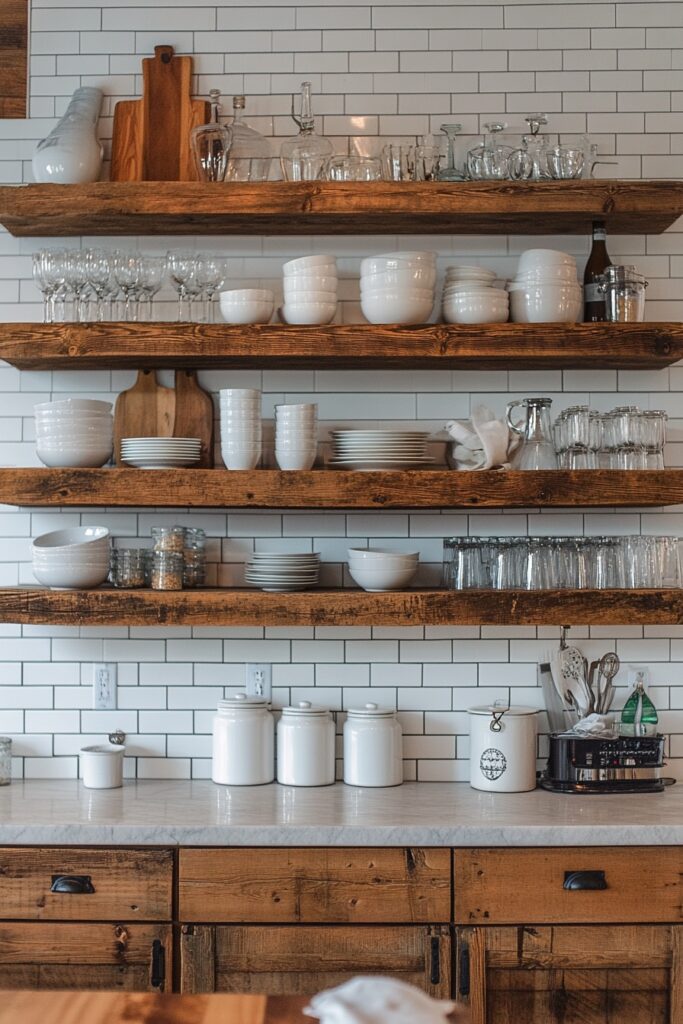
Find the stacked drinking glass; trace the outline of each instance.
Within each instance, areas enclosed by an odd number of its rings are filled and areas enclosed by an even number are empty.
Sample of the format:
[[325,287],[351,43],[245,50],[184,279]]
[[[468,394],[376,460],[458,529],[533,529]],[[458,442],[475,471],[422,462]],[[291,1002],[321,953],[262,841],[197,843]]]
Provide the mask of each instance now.
[[280,469],[306,471],[312,469],[317,453],[317,404],[303,403],[288,405],[278,405],[275,409],[275,456]]
[[641,410],[635,406],[621,406],[602,414],[584,405],[566,408],[556,420],[553,428],[555,446],[559,454],[559,467],[569,469],[664,469],[667,413],[661,410]]
[[220,393],[221,452],[226,468],[233,470],[251,470],[257,467],[261,459],[262,445],[261,393],[258,389],[222,389]]

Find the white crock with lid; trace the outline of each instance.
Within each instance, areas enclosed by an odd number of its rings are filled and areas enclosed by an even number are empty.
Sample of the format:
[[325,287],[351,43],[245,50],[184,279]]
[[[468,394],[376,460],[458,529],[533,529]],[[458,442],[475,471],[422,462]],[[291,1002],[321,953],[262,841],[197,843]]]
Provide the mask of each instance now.
[[266,698],[238,693],[218,702],[213,722],[213,744],[212,777],[214,782],[225,785],[261,785],[274,781],[274,721]]
[[362,707],[349,709],[343,731],[344,767],[344,782],[349,785],[371,787],[384,787],[400,785],[403,779],[402,729],[393,710],[379,707],[376,703],[368,702]]
[[492,705],[476,706],[468,709],[470,717],[470,785],[476,789],[501,792],[522,792],[536,789],[536,722],[537,708],[509,705],[499,701]]
[[334,784],[335,779],[335,725],[329,709],[313,705],[308,701],[300,701],[296,705],[285,707],[277,727],[277,781],[283,785],[300,786],[322,786]]

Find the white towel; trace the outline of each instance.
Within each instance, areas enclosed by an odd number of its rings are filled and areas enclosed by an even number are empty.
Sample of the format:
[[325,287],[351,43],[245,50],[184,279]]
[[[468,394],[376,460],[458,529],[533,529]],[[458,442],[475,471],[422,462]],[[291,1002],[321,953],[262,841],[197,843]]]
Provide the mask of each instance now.
[[484,405],[478,405],[473,411],[471,417],[472,431],[463,423],[456,421],[450,421],[445,428],[456,443],[453,447],[452,455],[459,469],[473,470],[504,469],[509,468],[508,455],[512,448],[509,428],[505,422],[496,418],[494,412]]
[[303,1012],[308,1015],[317,1018],[324,1024],[442,1024],[456,1007],[452,1001],[436,1001],[414,986],[387,977],[359,976],[335,988],[324,991],[314,996]]

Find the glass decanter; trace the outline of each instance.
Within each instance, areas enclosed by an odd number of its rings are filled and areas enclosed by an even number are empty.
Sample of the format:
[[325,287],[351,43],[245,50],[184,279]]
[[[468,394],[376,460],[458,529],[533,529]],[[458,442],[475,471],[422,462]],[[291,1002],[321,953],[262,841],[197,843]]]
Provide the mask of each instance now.
[[221,182],[225,180],[232,141],[232,129],[219,123],[220,109],[220,90],[212,89],[209,94],[211,105],[210,123],[192,128],[190,140],[197,173],[199,180],[210,182]]
[[458,123],[452,123],[450,124],[442,124],[439,129],[446,135],[447,145],[447,149],[446,166],[440,168],[437,176],[438,180],[447,181],[463,181],[466,177],[463,170],[456,166],[456,138],[462,129],[462,124]]
[[295,111],[295,96],[292,97],[292,118],[300,129],[298,136],[286,140],[281,144],[280,159],[283,175],[287,181],[309,181],[321,179],[324,175],[326,164],[333,151],[332,143],[315,132],[315,122],[312,114],[311,101],[311,82],[303,82],[301,86],[301,103],[299,116]]
[[546,136],[539,136],[540,128],[548,123],[547,115],[543,113],[535,113],[527,116],[525,120],[529,126],[530,134],[525,134],[522,138],[522,148],[513,151],[510,157],[510,177],[516,180],[526,179],[535,181],[548,179],[551,175],[548,166],[548,148]]
[[502,122],[490,122],[483,125],[485,132],[484,138],[480,145],[469,151],[467,155],[467,169],[469,178],[473,180],[503,180],[509,177],[509,159],[513,149],[501,141],[507,124]]
[[271,155],[270,145],[264,136],[244,122],[245,95],[233,96],[233,120],[230,126],[232,133],[232,142],[228,158],[225,180],[236,181],[264,181],[268,179],[270,167]]

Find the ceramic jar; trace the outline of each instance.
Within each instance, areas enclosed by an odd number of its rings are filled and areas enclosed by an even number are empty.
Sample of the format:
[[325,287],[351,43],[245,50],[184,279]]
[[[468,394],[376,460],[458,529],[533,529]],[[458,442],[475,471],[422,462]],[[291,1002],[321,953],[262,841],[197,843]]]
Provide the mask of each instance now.
[[98,181],[100,175],[103,153],[102,147],[97,138],[96,131],[103,94],[98,88],[82,87],[75,91],[65,114],[46,138],[38,143],[33,156],[32,168],[35,181],[39,183],[79,184]]
[[349,785],[369,787],[387,787],[400,785],[403,780],[402,729],[393,710],[380,708],[376,703],[367,703],[361,708],[349,709],[343,730],[344,782]]
[[215,783],[226,785],[261,785],[274,781],[274,720],[265,698],[249,696],[245,693],[238,693],[219,702],[213,722],[213,741],[212,778]]
[[119,744],[107,743],[80,748],[80,765],[83,784],[86,788],[97,789],[109,789],[120,788],[123,784],[123,759],[125,752],[125,747]]
[[324,786],[333,784],[335,780],[335,726],[331,713],[325,708],[313,706],[309,701],[302,701],[295,705],[284,708],[277,729],[278,756],[277,761],[277,781],[283,785],[300,786]]
[[536,789],[536,708],[496,704],[470,708],[470,785],[475,789],[500,792],[522,792]]

